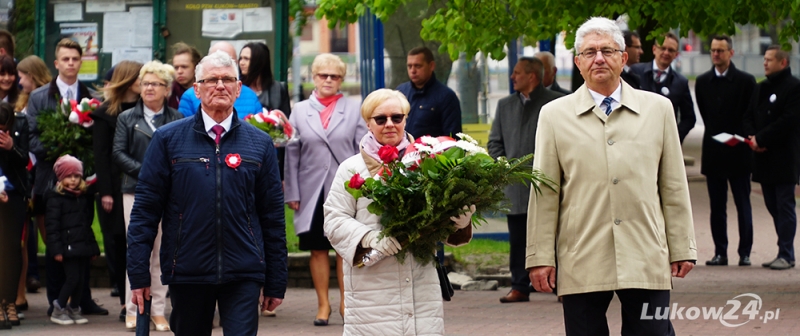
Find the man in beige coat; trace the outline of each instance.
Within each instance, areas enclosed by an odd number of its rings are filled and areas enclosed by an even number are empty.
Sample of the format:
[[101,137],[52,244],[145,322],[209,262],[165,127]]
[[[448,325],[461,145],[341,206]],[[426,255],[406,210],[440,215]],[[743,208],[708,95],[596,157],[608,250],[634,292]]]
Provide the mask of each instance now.
[[[559,184],[556,192],[543,188],[543,195],[530,195],[526,266],[530,271],[530,278],[537,291],[550,292],[557,286],[562,297],[567,335],[609,335],[605,313],[615,292],[622,303],[622,335],[675,335],[667,317],[654,315],[657,308],[662,314],[669,305],[669,291],[672,287],[672,277],[684,277],[692,268],[696,259],[696,249],[688,189],[681,147],[671,103],[657,94],[633,89],[619,78],[627,58],[623,35],[614,22],[605,18],[591,18],[577,30],[575,46],[578,53],[574,60],[586,83],[574,93],[545,105],[541,111],[537,133],[534,165]],[[558,275],[555,268],[556,252],[558,261]]]

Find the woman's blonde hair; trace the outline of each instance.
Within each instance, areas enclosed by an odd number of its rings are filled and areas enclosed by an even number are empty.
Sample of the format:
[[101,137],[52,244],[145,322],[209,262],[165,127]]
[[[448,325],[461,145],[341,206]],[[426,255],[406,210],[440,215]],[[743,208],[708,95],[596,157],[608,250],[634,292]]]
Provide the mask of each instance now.
[[139,73],[139,79],[142,80],[146,74],[150,74],[154,75],[166,83],[167,93],[168,97],[171,93],[171,89],[172,83],[175,77],[175,70],[173,66],[168,64],[165,64],[157,60],[154,60],[144,64],[141,69]]
[[126,93],[136,81],[138,77],[139,70],[142,66],[142,64],[134,61],[122,61],[115,66],[111,80],[105,87],[101,89],[108,105],[107,114],[114,116],[122,112],[122,104]]
[[346,76],[346,64],[342,61],[340,57],[329,53],[322,53],[315,57],[311,67],[312,75],[316,75],[320,69],[328,67],[335,67],[339,72],[340,76]]
[[[32,55],[25,58],[18,63],[17,68],[18,71],[23,73],[30,77],[34,84],[35,88],[38,88],[52,81],[52,75],[43,60],[37,56]],[[19,112],[26,108],[28,101],[29,93],[21,92],[15,106],[15,111]]]
[[369,94],[363,101],[361,107],[361,111],[362,117],[367,124],[371,118],[372,114],[376,108],[389,99],[397,99],[400,104],[401,112],[406,115],[410,112],[410,105],[405,96],[400,91],[388,89],[379,89]]
[[[79,185],[78,190],[82,193],[87,192],[88,186],[85,181],[82,177]],[[58,182],[55,187],[55,191],[63,195],[64,193],[64,188],[61,183],[62,182]]]

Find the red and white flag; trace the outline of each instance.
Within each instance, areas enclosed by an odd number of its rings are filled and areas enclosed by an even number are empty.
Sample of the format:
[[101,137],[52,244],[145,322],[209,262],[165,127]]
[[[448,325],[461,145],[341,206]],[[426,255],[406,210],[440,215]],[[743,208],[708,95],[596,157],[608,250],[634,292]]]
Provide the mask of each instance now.
[[749,145],[751,144],[751,140],[750,140],[738,135],[734,135],[727,133],[723,132],[716,135],[712,137],[714,140],[732,147],[738,144],[743,142]]

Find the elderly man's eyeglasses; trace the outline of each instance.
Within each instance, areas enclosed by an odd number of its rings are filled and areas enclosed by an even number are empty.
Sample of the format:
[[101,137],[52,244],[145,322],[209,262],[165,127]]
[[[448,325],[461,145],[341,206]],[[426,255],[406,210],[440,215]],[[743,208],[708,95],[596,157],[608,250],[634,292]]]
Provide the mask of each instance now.
[[165,87],[168,86],[164,83],[154,82],[141,82],[141,86],[145,88],[154,87],[152,88]]
[[221,77],[219,78],[208,78],[199,80],[196,82],[209,87],[210,87],[218,85],[219,82],[222,82],[223,85],[228,86],[232,85],[238,81],[238,79],[234,77]]
[[658,46],[655,47],[658,49],[664,51],[668,53],[673,54],[677,53],[679,51],[676,49],[669,48]]
[[391,119],[392,123],[397,124],[402,123],[406,115],[402,114],[394,114],[390,116],[390,117],[382,115],[383,116],[378,116],[372,117],[376,124],[380,126],[386,124],[387,120]]
[[329,78],[334,81],[337,81],[341,79],[342,77],[341,75],[333,74],[316,74],[320,79],[325,80]]
[[587,49],[577,55],[579,55],[586,59],[594,59],[599,51],[603,56],[604,57],[606,58],[614,56],[617,52],[622,52],[622,50],[610,48],[603,48],[598,50],[594,49]]

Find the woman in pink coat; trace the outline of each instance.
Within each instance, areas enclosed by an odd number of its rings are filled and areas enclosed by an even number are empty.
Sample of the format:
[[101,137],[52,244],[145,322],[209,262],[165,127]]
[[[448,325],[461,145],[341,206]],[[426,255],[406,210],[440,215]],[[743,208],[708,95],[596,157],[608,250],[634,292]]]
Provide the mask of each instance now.
[[[330,270],[329,251],[333,248],[323,232],[323,205],[340,162],[359,152],[359,141],[367,131],[366,125],[360,114],[360,104],[344,97],[339,91],[346,71],[346,66],[337,55],[327,54],[319,54],[312,64],[312,72],[315,88],[309,99],[296,104],[290,117],[290,122],[294,127],[299,140],[288,142],[285,161],[285,201],[292,210],[296,211],[294,218],[295,230],[300,239],[299,249],[311,251],[310,270],[318,298],[318,310],[313,323],[317,326],[326,326],[332,311],[328,293]],[[337,277],[340,287],[340,294],[343,298],[342,282],[342,258],[337,255]],[[340,302],[340,315],[344,316],[344,303],[342,298]]]

